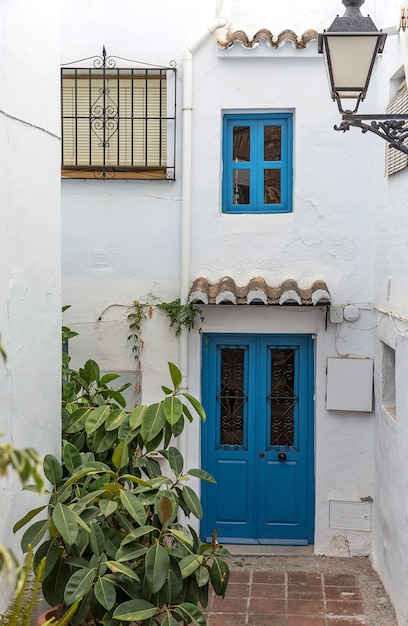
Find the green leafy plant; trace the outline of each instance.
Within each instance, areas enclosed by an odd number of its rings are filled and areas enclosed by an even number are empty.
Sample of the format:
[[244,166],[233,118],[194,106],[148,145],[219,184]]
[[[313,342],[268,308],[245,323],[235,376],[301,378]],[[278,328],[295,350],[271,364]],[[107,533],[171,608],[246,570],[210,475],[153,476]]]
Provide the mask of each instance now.
[[158,308],[166,313],[170,320],[170,327],[175,329],[176,336],[180,335],[183,328],[187,329],[189,331],[193,330],[197,317],[198,317],[203,324],[204,320],[203,312],[195,302],[189,302],[182,304],[179,298],[170,302],[164,302],[157,304]]
[[[29,524],[22,537],[22,549],[27,552],[30,544],[36,546],[36,563],[45,558],[45,572],[42,589],[48,604],[69,607],[78,602],[78,610],[71,619],[72,626],[77,626],[90,614],[97,625],[114,626],[131,622],[139,626],[189,624],[206,624],[201,608],[207,605],[210,585],[218,595],[225,595],[229,574],[228,566],[224,558],[229,553],[217,543],[215,532],[211,544],[202,544],[192,526],[181,525],[180,514],[202,518],[201,504],[195,490],[188,484],[192,478],[215,482],[207,472],[198,468],[185,470],[182,454],[172,443],[182,432],[186,422],[192,421],[194,413],[204,420],[206,413],[198,400],[180,389],[182,374],[174,364],[168,363],[172,387],[163,387],[164,398],[159,402],[127,412],[121,391],[114,391],[107,386],[115,375],[100,376],[99,368],[92,360],[77,372],[70,371],[63,398],[63,440],[62,461],[51,455],[44,458],[44,472],[52,487],[47,507],[40,507],[28,512],[13,528],[16,532]],[[46,508],[50,511],[47,518],[32,522]]]

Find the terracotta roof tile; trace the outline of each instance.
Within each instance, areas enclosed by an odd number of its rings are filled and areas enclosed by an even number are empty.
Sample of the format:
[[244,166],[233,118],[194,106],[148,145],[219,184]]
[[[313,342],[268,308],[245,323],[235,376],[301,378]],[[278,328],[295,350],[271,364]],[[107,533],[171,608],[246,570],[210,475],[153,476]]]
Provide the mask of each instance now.
[[310,287],[301,288],[295,279],[288,279],[278,286],[268,285],[263,277],[254,277],[245,286],[238,286],[232,277],[226,275],[213,285],[204,277],[197,278],[190,289],[189,300],[204,304],[256,304],[283,305],[287,304],[306,305],[327,305],[332,301],[326,283],[322,280],[316,280]]
[[310,29],[305,31],[299,38],[294,31],[287,29],[275,36],[267,29],[259,29],[251,39],[243,30],[238,30],[227,34],[225,41],[217,40],[217,45],[223,49],[227,49],[231,47],[236,43],[240,43],[246,48],[254,48],[263,39],[270,47],[276,48],[288,41],[292,43],[297,49],[305,49],[312,40],[317,40],[318,34],[316,30]]

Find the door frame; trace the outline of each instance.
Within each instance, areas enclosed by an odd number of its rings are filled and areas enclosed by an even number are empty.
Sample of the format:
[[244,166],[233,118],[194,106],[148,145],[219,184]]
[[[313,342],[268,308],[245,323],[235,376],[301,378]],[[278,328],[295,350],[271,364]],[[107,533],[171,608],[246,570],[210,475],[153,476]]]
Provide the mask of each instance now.
[[[289,545],[305,545],[314,543],[315,523],[315,391],[314,387],[315,371],[315,335],[311,333],[291,333],[285,332],[269,333],[231,332],[207,332],[202,335],[201,341],[202,347],[201,370],[201,389],[204,406],[206,405],[206,396],[213,383],[209,378],[215,374],[209,362],[205,363],[204,352],[204,341],[209,338],[219,340],[219,344],[226,344],[237,345],[249,338],[265,338],[274,343],[274,338],[278,343],[282,343],[282,338],[288,345],[302,339],[306,356],[303,365],[302,375],[306,380],[306,397],[303,401],[307,404],[306,413],[309,417],[306,427],[307,432],[305,458],[307,465],[308,479],[304,495],[307,499],[306,508],[307,527],[304,539],[277,539],[269,540],[260,539],[236,538],[230,543],[253,544],[258,545],[262,544]],[[205,424],[201,424],[201,451],[202,467],[210,469],[209,456],[209,450],[206,444],[208,437],[204,437]],[[203,485],[201,490],[203,508],[205,512],[207,504],[207,485]],[[204,523],[201,523],[201,533],[207,542],[210,538],[205,532]]]

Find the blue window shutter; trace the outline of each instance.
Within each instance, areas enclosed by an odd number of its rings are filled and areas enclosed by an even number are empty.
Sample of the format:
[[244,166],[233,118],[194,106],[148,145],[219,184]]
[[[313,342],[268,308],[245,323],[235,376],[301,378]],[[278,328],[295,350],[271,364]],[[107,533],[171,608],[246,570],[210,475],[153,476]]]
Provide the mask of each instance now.
[[[223,125],[223,213],[283,213],[292,211],[293,159],[293,117],[291,113],[271,113],[269,114],[229,114],[224,116]],[[280,128],[281,146],[280,159],[265,160],[264,149],[264,136],[265,128],[270,126]],[[249,161],[241,160],[237,161],[233,160],[234,130],[238,127],[248,127],[250,135]],[[265,188],[270,189],[265,183],[268,177],[273,180],[281,182],[275,190],[275,196],[269,196],[269,202],[265,200]],[[245,186],[243,182],[248,183],[248,192]]]

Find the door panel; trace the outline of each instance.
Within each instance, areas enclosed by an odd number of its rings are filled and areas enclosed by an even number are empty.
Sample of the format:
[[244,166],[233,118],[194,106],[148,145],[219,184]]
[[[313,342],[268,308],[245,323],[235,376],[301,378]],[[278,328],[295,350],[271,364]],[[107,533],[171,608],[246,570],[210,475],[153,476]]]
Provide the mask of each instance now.
[[214,529],[219,527],[219,539],[225,543],[309,543],[313,541],[314,494],[313,475],[314,452],[313,429],[313,341],[309,335],[224,335],[208,334],[203,337],[202,397],[208,420],[202,427],[202,466],[214,475],[218,485],[202,484],[202,496],[204,511],[202,534],[209,540]]

